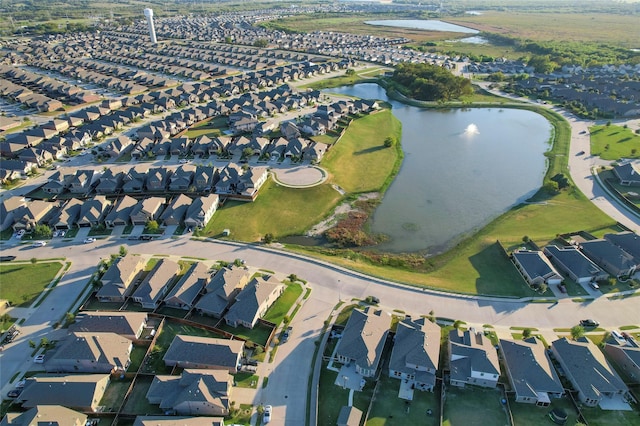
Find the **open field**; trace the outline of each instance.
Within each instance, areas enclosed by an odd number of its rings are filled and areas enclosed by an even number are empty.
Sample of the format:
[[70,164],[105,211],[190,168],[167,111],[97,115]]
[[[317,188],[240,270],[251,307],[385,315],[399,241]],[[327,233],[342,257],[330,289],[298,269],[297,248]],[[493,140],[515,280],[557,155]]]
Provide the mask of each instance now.
[[13,263],[9,264],[5,263],[0,264],[0,281],[2,284],[0,287],[0,299],[7,299],[12,305],[23,306],[28,306],[54,278],[62,266],[61,262],[40,262],[35,264],[29,263],[23,263],[19,264]]
[[324,184],[310,188],[298,189],[287,188],[276,184],[273,180],[269,179],[260,190],[260,194],[254,202],[243,202],[233,201],[227,202],[216,213],[203,231],[203,235],[214,236],[221,235],[224,229],[231,229],[231,239],[251,242],[260,241],[266,233],[272,233],[276,238],[291,235],[301,234],[315,224],[321,221],[327,213],[341,200],[342,196],[329,185]]
[[605,160],[618,160],[622,158],[636,158],[640,157],[640,135],[636,134],[630,129],[615,125],[605,126],[607,125],[599,125],[590,128],[591,154],[599,157]]
[[359,193],[381,190],[393,171],[399,155],[398,149],[386,148],[383,141],[388,137],[392,137],[399,141],[401,132],[400,122],[393,116],[391,110],[386,109],[353,121],[340,141],[333,146],[322,161],[322,166],[331,172],[331,182],[336,184],[349,193]]
[[586,420],[590,426],[633,426],[638,425],[640,416],[637,410],[631,411],[619,411],[603,410],[598,407],[590,408],[582,408],[582,413]]
[[624,47],[637,47],[637,16],[629,15],[601,13],[561,13],[553,10],[547,13],[523,12],[511,11],[484,11],[482,15],[468,15],[452,18],[443,18],[445,21],[487,32],[513,36],[536,41],[571,41],[618,44]]

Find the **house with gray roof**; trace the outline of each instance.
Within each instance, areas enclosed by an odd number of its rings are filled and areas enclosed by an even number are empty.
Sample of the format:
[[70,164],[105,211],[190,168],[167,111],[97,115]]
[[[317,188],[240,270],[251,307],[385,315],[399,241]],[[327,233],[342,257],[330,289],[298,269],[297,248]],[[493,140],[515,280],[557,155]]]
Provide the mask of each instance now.
[[623,250],[627,253],[633,256],[637,264],[640,264],[640,237],[636,233],[629,231],[613,234],[609,233],[604,235],[605,240],[609,241]]
[[250,275],[246,269],[242,268],[236,268],[230,269],[226,268],[222,268],[211,278],[205,289],[205,294],[200,298],[196,304],[196,308],[200,314],[209,315],[218,318],[222,317],[228,307],[234,302],[237,295],[246,285],[249,281]]
[[581,284],[608,279],[609,274],[599,267],[574,246],[560,247],[551,245],[544,248],[544,254],[557,268],[564,272],[574,281]]
[[26,207],[26,201],[24,197],[12,195],[13,196],[4,197],[0,198],[0,231],[4,231],[12,226],[14,222],[16,214],[22,208]]
[[174,366],[185,368],[225,370],[231,373],[235,373],[240,363],[244,348],[244,341],[184,335],[176,335],[173,340],[163,358],[166,365],[171,367]]
[[165,226],[180,225],[183,221],[188,210],[192,203],[192,199],[184,194],[180,194],[174,198],[166,208],[160,217],[160,219]]
[[362,411],[357,408],[353,406],[343,406],[340,410],[336,424],[338,426],[359,426],[363,415]]
[[107,199],[104,195],[97,195],[92,198],[84,201],[82,204],[79,216],[76,221],[76,225],[79,227],[94,227],[103,222],[103,220],[106,215],[111,204],[111,201]]
[[197,416],[187,417],[185,416],[137,416],[132,426],[224,426],[224,417]]
[[400,380],[408,380],[417,390],[432,391],[436,383],[436,373],[438,369],[440,346],[441,330],[439,326],[423,318],[413,321],[408,317],[398,323],[389,364],[389,377],[396,378]]
[[87,419],[87,415],[71,409],[58,405],[38,405],[24,412],[8,412],[0,422],[0,426],[41,426],[48,425],[55,426],[59,425],[76,426],[85,426]]
[[194,415],[227,416],[231,407],[230,402],[230,394],[233,382],[233,376],[226,370],[194,369],[185,369],[180,376],[156,375],[146,395],[149,404],[158,405],[163,410],[171,410],[180,415]]
[[27,409],[42,405],[60,405],[75,410],[85,412],[98,412],[99,404],[110,381],[110,376],[106,374],[63,374],[61,375],[41,375],[30,377],[26,381],[23,391],[15,401]]
[[462,332],[458,329],[450,330],[449,337],[449,357],[450,383],[455,386],[463,387],[467,384],[492,388],[496,387],[500,374],[500,370],[497,353],[490,341],[479,332],[477,333],[472,329]]
[[623,342],[612,338],[610,338],[605,341],[604,351],[617,366],[619,371],[621,371],[627,380],[632,383],[640,384],[640,347],[635,340],[627,339]]
[[595,344],[588,339],[583,337],[576,341],[570,340],[565,337],[551,343],[551,351],[576,391],[581,402],[587,406],[594,407],[598,405],[605,399],[628,396],[629,390],[602,352]]
[[195,300],[200,293],[209,283],[210,275],[208,266],[201,262],[194,262],[191,266],[174,287],[164,300],[164,302],[167,306],[179,309],[190,310],[193,306]]
[[512,389],[515,393],[516,402],[535,404],[539,406],[549,406],[552,398],[560,398],[564,392],[563,386],[554,368],[544,344],[533,337],[523,340],[500,339],[499,344],[508,378]]
[[70,325],[68,329],[70,333],[82,332],[89,333],[114,333],[122,336],[130,340],[138,340],[147,324],[148,317],[147,313],[141,312],[117,311],[113,312],[107,311],[86,311],[78,314],[75,318],[74,323]]
[[139,200],[132,210],[130,218],[132,225],[146,225],[146,223],[152,220],[159,220],[162,212],[165,201],[164,197],[146,197],[146,198]]
[[144,260],[138,255],[127,254],[123,257],[117,258],[103,275],[100,281],[102,286],[95,295],[102,302],[124,302],[125,298],[130,294],[134,280],[143,269],[145,264]]
[[107,227],[124,226],[130,223],[130,218],[134,208],[138,202],[137,200],[127,195],[117,200],[117,202],[106,216],[104,221]]
[[580,248],[583,253],[604,270],[617,277],[629,276],[634,274],[640,265],[640,262],[631,255],[618,246],[605,239],[594,239],[596,240],[585,241],[580,243]]
[[355,363],[356,372],[365,377],[374,377],[381,360],[382,353],[391,322],[390,316],[382,310],[377,310],[372,307],[368,307],[363,311],[354,309],[346,325],[336,350],[337,361],[344,364]]
[[560,284],[563,278],[555,269],[549,260],[545,257],[541,251],[521,250],[517,250],[512,253],[512,259],[516,267],[528,284],[537,287],[543,283],[547,285]]
[[269,308],[280,296],[284,292],[285,286],[272,276],[267,278],[261,277],[254,277],[238,294],[235,301],[224,316],[225,322],[232,327],[236,327],[241,325],[247,328],[253,328],[260,317],[264,316]]
[[159,304],[171,285],[175,276],[180,273],[180,265],[168,259],[160,259],[144,279],[135,291],[132,296],[133,301],[140,303],[143,308],[148,309],[155,309]]
[[70,199],[58,209],[54,210],[48,220],[48,224],[52,229],[59,230],[67,230],[72,228],[76,224],[82,209],[83,201],[78,199]]
[[201,196],[194,199],[188,208],[185,215],[184,222],[185,226],[190,227],[195,227],[204,228],[217,210],[219,203],[219,196],[216,194],[210,194],[205,196]]
[[632,186],[640,186],[640,163],[629,162],[621,165],[615,165],[613,168],[613,172],[617,177],[621,185]]
[[125,372],[130,362],[130,356],[133,346],[132,341],[123,336],[109,332],[71,332],[64,340],[44,365],[47,372],[92,373],[120,374]]

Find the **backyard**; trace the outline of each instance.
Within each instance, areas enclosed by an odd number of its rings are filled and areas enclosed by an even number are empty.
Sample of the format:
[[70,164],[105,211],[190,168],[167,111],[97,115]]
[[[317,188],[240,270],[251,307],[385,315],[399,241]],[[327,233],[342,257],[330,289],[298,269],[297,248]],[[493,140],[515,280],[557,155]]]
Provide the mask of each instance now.
[[8,300],[12,305],[21,307],[28,306],[40,295],[43,290],[53,279],[62,267],[62,263],[58,261],[52,262],[22,263],[0,263],[0,282],[2,282],[2,286],[0,286],[0,299]]
[[502,394],[496,389],[487,389],[475,387],[458,388],[454,386],[446,386],[446,397],[444,406],[443,421],[443,426],[456,426],[491,425],[495,426],[508,424],[506,409],[501,403]]
[[563,409],[568,416],[566,425],[575,425],[577,422],[577,413],[571,401],[566,397],[552,399],[552,404],[548,407],[539,407],[534,404],[516,403],[514,397],[509,397],[509,403],[514,423],[519,426],[553,425],[553,422],[549,419],[548,414],[552,409]]
[[[334,384],[338,373],[327,369],[327,363],[323,362],[320,378],[318,398],[318,413],[322,413],[318,416],[317,423],[318,426],[335,426],[341,407],[348,404],[348,399],[349,391]],[[373,383],[368,381],[362,392],[354,392],[353,405],[365,413],[373,393]]]

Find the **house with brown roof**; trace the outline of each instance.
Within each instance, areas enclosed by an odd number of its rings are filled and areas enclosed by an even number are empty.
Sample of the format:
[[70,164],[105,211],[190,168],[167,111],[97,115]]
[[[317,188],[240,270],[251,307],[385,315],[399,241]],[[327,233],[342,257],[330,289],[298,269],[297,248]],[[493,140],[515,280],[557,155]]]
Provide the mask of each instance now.
[[16,210],[13,228],[17,231],[23,229],[28,231],[34,229],[39,224],[48,222],[48,218],[51,213],[56,207],[54,203],[38,200],[34,200],[29,202],[24,206]]
[[391,322],[390,316],[382,310],[378,310],[368,306],[364,311],[354,309],[346,325],[336,350],[336,360],[343,364],[354,363],[357,373],[365,377],[374,377],[380,363],[384,347]]
[[100,373],[117,374],[124,373],[129,365],[131,351],[133,347],[132,341],[123,336],[108,332],[71,332],[64,340],[44,365],[47,372],[90,373]]
[[163,358],[166,365],[172,367],[221,370],[225,370],[231,373],[236,373],[244,350],[244,341],[204,337],[181,335],[176,335],[173,340]]
[[147,313],[141,312],[117,311],[113,312],[109,311],[86,311],[78,314],[75,318],[74,323],[69,326],[69,332],[102,333],[115,333],[124,337],[130,340],[138,340],[147,324],[148,317]]
[[132,426],[224,426],[224,417],[195,416],[191,417],[179,416],[137,416]]
[[143,270],[145,263],[143,259],[137,255],[128,254],[123,257],[118,257],[103,275],[100,281],[102,285],[95,296],[102,302],[124,302],[125,298],[130,294],[134,281],[139,273]]
[[69,199],[68,201],[57,209],[53,211],[48,221],[48,225],[53,229],[58,230],[68,230],[75,226],[80,216],[83,204],[83,201],[78,199]]
[[221,268],[210,280],[205,289],[205,294],[200,298],[196,304],[196,308],[200,314],[209,315],[218,318],[222,317],[229,306],[234,302],[237,295],[246,285],[249,281],[250,275],[246,269],[242,268],[235,268],[231,269],[225,268]]
[[217,209],[219,204],[219,196],[216,194],[210,194],[205,196],[201,196],[194,199],[188,208],[185,215],[184,222],[185,226],[197,228],[204,228],[210,220]]
[[224,416],[228,415],[231,407],[230,400],[230,394],[233,384],[233,377],[228,371],[222,370],[198,369],[184,369],[180,376],[156,375],[153,380],[146,395],[149,404],[158,405],[163,410],[172,410],[179,415],[191,415]]
[[36,406],[24,412],[8,412],[0,422],[0,426],[40,426],[49,425],[54,426],[58,425],[77,426],[85,426],[87,419],[87,415],[60,405],[36,405]]
[[254,277],[238,294],[235,299],[235,303],[228,310],[224,317],[226,324],[235,327],[240,325],[252,329],[260,317],[264,316],[269,308],[280,296],[284,292],[285,286],[272,276],[267,278],[261,277]]
[[210,275],[208,266],[201,262],[194,262],[191,266],[174,287],[164,300],[166,306],[179,309],[190,310],[193,306],[195,300],[200,293],[209,283]]
[[170,204],[166,208],[160,217],[160,219],[165,226],[180,225],[184,219],[187,211],[192,203],[192,199],[184,194],[180,194],[172,200]]
[[144,309],[155,309],[169,289],[176,275],[180,273],[180,267],[177,263],[167,259],[160,259],[144,279],[135,291],[132,296],[133,301],[141,304]]
[[635,339],[626,339],[622,341],[612,338],[610,338],[604,341],[604,351],[617,367],[622,374],[628,381],[630,383],[640,384],[640,347]]
[[103,222],[103,220],[107,213],[111,205],[111,201],[107,199],[104,195],[97,195],[92,198],[84,201],[81,207],[80,214],[76,222],[77,227],[94,227]]
[[131,213],[130,219],[133,225],[146,225],[146,223],[152,220],[159,220],[162,212],[165,199],[161,197],[147,197],[140,200],[134,207]]
[[134,208],[138,204],[138,200],[126,195],[119,199],[107,215],[104,221],[107,227],[124,226],[130,223],[130,218]]

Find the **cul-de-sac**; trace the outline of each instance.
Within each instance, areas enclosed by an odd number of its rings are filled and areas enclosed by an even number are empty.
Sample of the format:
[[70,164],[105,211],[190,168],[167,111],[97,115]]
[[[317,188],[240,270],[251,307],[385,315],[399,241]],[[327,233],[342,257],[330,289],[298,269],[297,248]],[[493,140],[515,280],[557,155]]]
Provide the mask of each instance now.
[[402,0],[260,2],[159,0],[90,2],[79,0],[0,1],[0,426],[60,425],[79,426],[295,426],[640,425],[640,2],[476,0],[456,2]]

